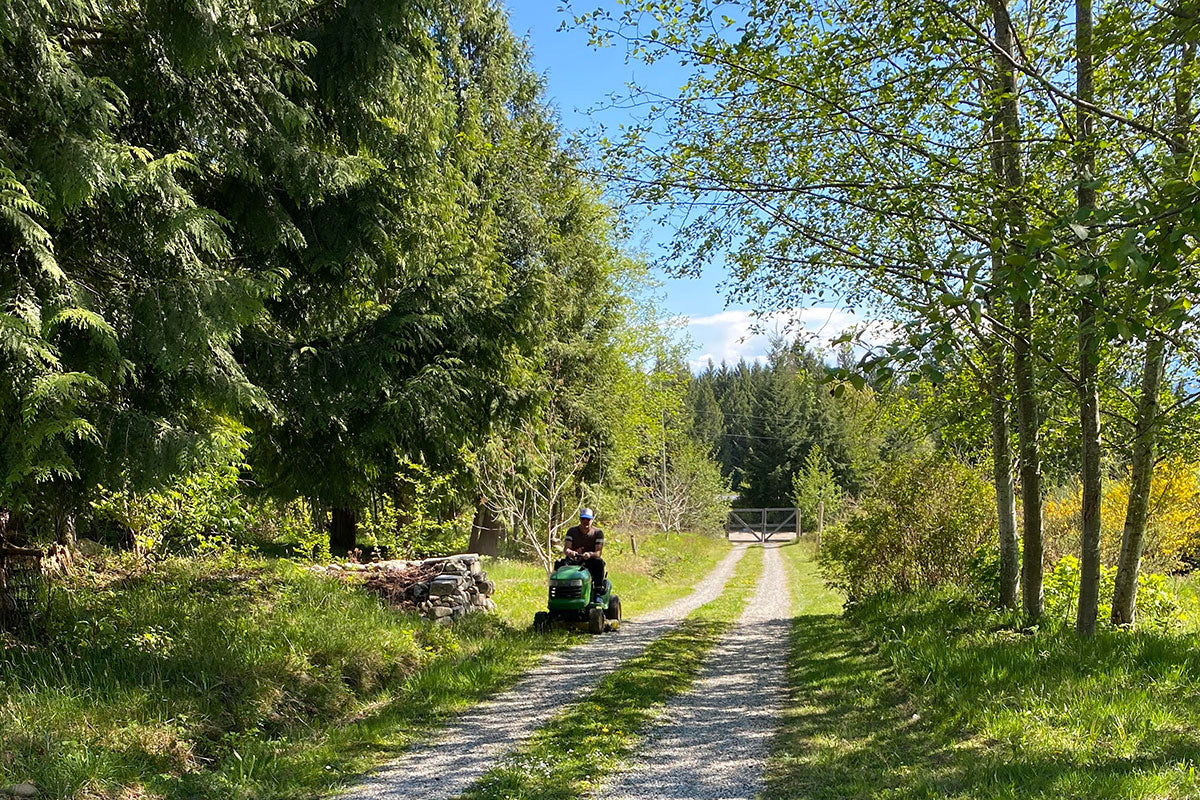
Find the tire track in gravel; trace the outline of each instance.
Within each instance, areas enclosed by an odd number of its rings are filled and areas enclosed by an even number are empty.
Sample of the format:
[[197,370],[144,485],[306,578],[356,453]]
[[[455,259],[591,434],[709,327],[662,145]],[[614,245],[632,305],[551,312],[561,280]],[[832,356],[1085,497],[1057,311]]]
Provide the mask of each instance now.
[[767,544],[763,574],[755,595],[734,628],[718,643],[697,682],[665,709],[659,723],[649,733],[634,762],[594,795],[605,800],[752,800],[762,789],[764,767],[786,694],[786,664],[791,605],[784,562],[777,548]]
[[[349,800],[442,800],[460,795],[507,753],[514,749],[552,717],[628,659],[634,657],[697,608],[717,598],[748,548],[744,545],[738,545],[698,584],[691,594],[659,609],[622,623],[619,633],[595,637],[584,643],[549,654],[510,689],[458,716],[450,725],[427,742],[415,746],[401,758],[368,775],[365,781],[339,797]],[[577,669],[582,664],[587,666],[586,673]],[[570,680],[564,679],[570,665]]]

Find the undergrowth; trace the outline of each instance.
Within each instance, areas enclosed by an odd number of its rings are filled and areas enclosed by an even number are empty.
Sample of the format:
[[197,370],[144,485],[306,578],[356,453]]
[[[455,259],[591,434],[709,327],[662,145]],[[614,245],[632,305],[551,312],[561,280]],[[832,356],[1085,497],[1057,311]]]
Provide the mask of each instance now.
[[881,598],[854,611],[853,620],[880,646],[881,655],[894,671],[899,685],[912,692],[918,709],[941,740],[963,735],[962,755],[974,765],[963,773],[964,797],[1005,796],[1018,786],[1026,797],[1122,798],[1131,797],[1182,798],[1200,795],[1195,769],[1200,758],[1200,656],[1191,633],[1150,628],[1127,630],[1100,629],[1092,638],[1079,638],[1069,625],[1051,622],[1032,632],[1019,630],[1013,615],[987,610],[953,592],[917,596]]

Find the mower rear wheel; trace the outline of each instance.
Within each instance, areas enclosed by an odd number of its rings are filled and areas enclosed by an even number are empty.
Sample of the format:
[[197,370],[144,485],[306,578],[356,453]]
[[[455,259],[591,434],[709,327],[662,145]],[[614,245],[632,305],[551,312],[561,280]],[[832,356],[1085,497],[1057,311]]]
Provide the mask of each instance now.
[[550,628],[550,616],[548,612],[544,611],[535,612],[533,623],[534,630],[539,633],[546,633]]
[[621,602],[619,596],[613,595],[610,600],[604,615],[610,620],[616,620],[618,621],[622,619],[621,606]]
[[591,634],[602,634],[606,628],[606,623],[604,610],[597,606],[594,606],[589,609],[588,618],[588,629]]

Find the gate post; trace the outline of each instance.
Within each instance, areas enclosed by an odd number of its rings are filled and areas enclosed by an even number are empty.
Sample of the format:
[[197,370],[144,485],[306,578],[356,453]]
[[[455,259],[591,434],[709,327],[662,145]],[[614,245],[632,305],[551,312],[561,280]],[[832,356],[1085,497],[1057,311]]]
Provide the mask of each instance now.
[[761,511],[761,526],[759,532],[759,541],[765,543],[766,539],[767,511],[764,507]]
[[818,514],[817,550],[820,551],[821,536],[823,531],[824,509],[824,500],[819,501]]

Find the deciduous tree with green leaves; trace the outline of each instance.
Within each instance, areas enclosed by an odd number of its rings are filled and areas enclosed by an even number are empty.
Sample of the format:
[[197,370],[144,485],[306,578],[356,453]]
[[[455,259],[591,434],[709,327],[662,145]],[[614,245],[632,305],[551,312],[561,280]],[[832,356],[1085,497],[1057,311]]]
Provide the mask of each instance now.
[[[645,97],[649,116],[610,149],[614,174],[627,180],[636,199],[691,211],[673,252],[697,264],[722,251],[733,251],[736,292],[766,308],[788,308],[831,291],[852,304],[883,297],[885,313],[899,311],[909,331],[873,365],[891,371],[897,363],[918,365],[935,378],[938,362],[971,341],[991,352],[996,500],[1004,522],[1005,602],[1011,602],[1013,547],[1006,404],[1015,404],[1024,526],[1023,604],[1030,619],[1041,615],[1042,432],[1047,409],[1064,387],[1077,396],[1077,418],[1097,419],[1097,367],[1108,348],[1173,323],[1152,312],[1153,283],[1168,275],[1193,287],[1190,259],[1156,259],[1138,245],[1164,212],[1176,224],[1192,218],[1179,200],[1193,195],[1194,180],[1174,180],[1169,165],[1168,87],[1175,43],[1146,31],[1177,13],[1152,6],[1102,10],[1095,45],[1074,40],[1075,3],[1013,9],[1005,1],[850,4],[781,0],[683,4],[646,0],[578,17],[597,42],[623,41],[637,60],[680,59],[693,73],[677,97]],[[1108,55],[1083,93],[1065,87],[1094,47]],[[1090,454],[1098,451],[1095,423],[1087,428]],[[1135,96],[1121,86],[1131,76],[1140,88]],[[1090,195],[1103,182],[1103,207]],[[1073,355],[1060,345],[1076,340]],[[1171,212],[1161,202],[1175,197]]]

